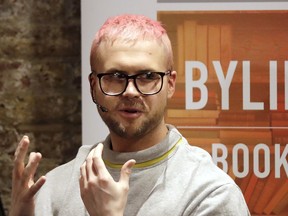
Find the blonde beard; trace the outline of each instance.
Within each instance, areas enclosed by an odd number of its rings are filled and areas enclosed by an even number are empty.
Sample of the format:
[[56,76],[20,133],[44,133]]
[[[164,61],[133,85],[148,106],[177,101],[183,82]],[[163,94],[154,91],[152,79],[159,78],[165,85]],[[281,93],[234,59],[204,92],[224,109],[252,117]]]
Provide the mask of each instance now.
[[146,135],[161,123],[164,117],[164,111],[160,111],[162,112],[158,112],[152,116],[151,116],[143,121],[142,121],[141,125],[136,128],[135,127],[131,129],[132,128],[125,127],[121,122],[117,121],[109,116],[110,117],[103,116],[102,119],[105,123],[109,129],[111,131],[119,136],[123,138],[127,138],[132,139],[138,138],[138,139]]

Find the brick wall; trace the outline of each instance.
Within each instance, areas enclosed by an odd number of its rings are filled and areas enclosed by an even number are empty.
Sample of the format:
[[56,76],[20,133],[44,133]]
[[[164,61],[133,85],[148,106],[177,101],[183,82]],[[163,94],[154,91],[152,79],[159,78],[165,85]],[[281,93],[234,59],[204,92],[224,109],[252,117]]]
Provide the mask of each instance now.
[[11,175],[14,151],[19,141],[24,134],[29,135],[31,142],[30,151],[41,151],[43,159],[38,171],[37,175],[43,174],[56,166],[69,160],[74,157],[81,143],[81,66],[80,43],[81,39],[80,24],[80,0],[49,0],[45,1],[29,0],[0,0],[0,171],[0,191],[2,200],[7,214],[10,203]]

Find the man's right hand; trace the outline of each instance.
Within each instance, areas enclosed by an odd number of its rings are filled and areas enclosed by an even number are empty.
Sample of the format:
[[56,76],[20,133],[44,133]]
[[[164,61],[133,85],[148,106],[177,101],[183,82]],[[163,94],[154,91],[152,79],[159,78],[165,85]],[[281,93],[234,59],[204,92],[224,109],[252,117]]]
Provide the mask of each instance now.
[[35,195],[43,185],[46,180],[45,176],[41,176],[35,183],[34,180],[34,176],[39,163],[42,157],[40,153],[32,152],[30,153],[28,162],[26,166],[24,161],[28,150],[29,144],[29,140],[28,136],[23,136],[23,137],[18,146],[15,152],[14,164],[12,180],[12,195],[11,206],[9,216],[33,216],[35,207],[34,198]]

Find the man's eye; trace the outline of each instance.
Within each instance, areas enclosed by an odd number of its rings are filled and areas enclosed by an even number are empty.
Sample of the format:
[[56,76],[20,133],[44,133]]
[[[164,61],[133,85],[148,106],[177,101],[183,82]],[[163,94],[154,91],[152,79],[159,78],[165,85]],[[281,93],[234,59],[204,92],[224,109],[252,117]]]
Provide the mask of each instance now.
[[125,79],[126,78],[125,74],[120,73],[116,72],[116,73],[111,74],[111,77],[119,79]]
[[152,79],[150,80],[157,79],[158,78],[158,74],[157,73],[149,72],[147,73],[145,73],[140,76],[140,78],[145,79]]

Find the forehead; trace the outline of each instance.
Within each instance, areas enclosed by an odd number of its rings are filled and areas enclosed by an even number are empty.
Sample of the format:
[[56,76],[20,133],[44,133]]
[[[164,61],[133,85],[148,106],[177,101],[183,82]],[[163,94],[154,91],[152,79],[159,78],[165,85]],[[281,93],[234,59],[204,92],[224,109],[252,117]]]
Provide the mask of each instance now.
[[136,42],[126,42],[119,40],[121,41],[108,42],[102,43],[99,47],[99,58],[96,65],[97,70],[105,71],[114,68],[128,71],[131,70],[147,69],[162,70],[166,70],[167,60],[167,56],[165,51],[164,46],[157,41],[147,40],[140,40]]

